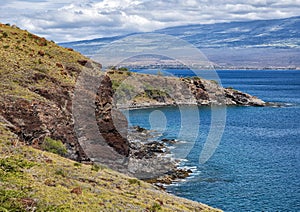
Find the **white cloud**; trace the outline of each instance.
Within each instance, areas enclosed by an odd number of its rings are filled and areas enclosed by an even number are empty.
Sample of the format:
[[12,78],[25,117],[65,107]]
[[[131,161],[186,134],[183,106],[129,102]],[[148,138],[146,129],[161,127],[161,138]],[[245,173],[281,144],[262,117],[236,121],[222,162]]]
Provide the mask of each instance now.
[[10,22],[45,37],[59,42],[64,41],[78,40],[110,36],[143,31],[150,31],[165,27],[188,24],[193,24],[223,22],[260,19],[267,19],[282,18],[300,15],[300,0],[238,0],[234,1],[210,0],[188,0],[184,1],[180,0],[111,0],[68,0],[64,1],[58,0],[12,0],[10,1],[0,2],[0,21],[5,23]]

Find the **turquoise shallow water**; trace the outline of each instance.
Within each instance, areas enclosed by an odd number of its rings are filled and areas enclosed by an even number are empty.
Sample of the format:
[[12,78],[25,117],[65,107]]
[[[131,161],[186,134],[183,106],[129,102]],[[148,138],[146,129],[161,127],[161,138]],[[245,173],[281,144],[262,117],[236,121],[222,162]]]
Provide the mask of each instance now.
[[[205,164],[199,164],[199,155],[207,137],[211,123],[211,107],[205,107],[196,108],[186,107],[180,108],[174,107],[158,108],[130,111],[128,118],[131,125],[139,125],[148,129],[152,128],[161,132],[163,137],[170,138],[175,138],[180,141],[171,150],[175,153],[189,149],[182,165],[193,168],[194,172],[192,176],[182,181],[177,182],[167,187],[167,191],[176,195],[202,202],[225,211],[300,211],[300,77],[300,71],[288,70],[283,71],[261,70],[237,70],[233,71],[217,71],[224,87],[230,86],[256,96],[266,101],[285,103],[285,107],[227,107],[226,124],[222,139],[213,156]],[[190,122],[184,122],[185,128],[190,129],[200,127],[195,140],[188,129],[186,133],[179,133],[182,126],[181,114],[194,116],[199,113],[200,122],[196,122],[192,118]],[[172,73],[181,76],[190,76],[194,73],[184,70],[173,70]]]

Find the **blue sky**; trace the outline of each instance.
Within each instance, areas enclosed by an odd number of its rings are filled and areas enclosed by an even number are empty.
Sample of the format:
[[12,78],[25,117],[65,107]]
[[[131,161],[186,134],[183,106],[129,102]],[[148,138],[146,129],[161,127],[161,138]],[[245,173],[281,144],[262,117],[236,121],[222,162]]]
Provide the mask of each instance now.
[[230,0],[122,0],[47,0],[0,0],[0,22],[14,24],[46,38],[57,42],[70,41],[112,36],[136,32],[145,32],[172,26],[191,24],[199,24],[236,21],[284,18],[300,15],[300,0]]

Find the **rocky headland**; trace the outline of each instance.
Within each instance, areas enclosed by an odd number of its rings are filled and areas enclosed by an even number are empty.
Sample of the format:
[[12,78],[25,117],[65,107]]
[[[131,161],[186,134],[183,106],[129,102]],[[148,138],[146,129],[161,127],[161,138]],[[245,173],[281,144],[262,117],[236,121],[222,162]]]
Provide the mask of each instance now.
[[246,93],[230,88],[224,88],[215,81],[213,80],[208,80],[198,77],[183,78],[133,73],[123,69],[119,70],[111,70],[107,72],[112,81],[112,85],[114,92],[114,107],[121,109],[131,109],[152,107],[167,106],[189,105],[208,106],[220,106],[224,105],[231,106],[266,106],[267,103],[256,97]]

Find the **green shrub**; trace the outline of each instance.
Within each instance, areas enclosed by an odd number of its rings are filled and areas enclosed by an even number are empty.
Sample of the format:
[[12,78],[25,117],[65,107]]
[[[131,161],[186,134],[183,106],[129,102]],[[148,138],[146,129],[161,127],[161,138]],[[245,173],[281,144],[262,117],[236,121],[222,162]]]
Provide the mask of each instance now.
[[99,172],[97,171],[102,170],[106,167],[99,164],[93,164],[91,168],[92,172],[93,171]]
[[25,210],[22,206],[22,204],[18,201],[15,200],[19,199],[26,196],[25,195],[20,189],[19,191],[13,190],[0,189],[0,211],[8,212],[9,211],[25,211]]
[[8,33],[7,32],[3,32],[2,35],[4,38],[8,37]]
[[137,179],[133,179],[135,178],[131,179],[128,179],[129,184],[136,184],[140,185],[142,183]]
[[121,67],[117,69],[120,71],[129,71],[128,68],[124,67]]
[[83,165],[81,163],[75,162],[74,165],[76,167],[81,167]]
[[24,168],[26,169],[30,168],[34,166],[34,163],[29,161],[13,157],[8,157],[6,158],[1,158],[0,161],[0,170],[3,170],[5,172],[9,172],[13,173],[20,172],[22,168],[23,170]]
[[193,76],[195,77],[191,77],[191,79],[198,80],[202,79],[201,78],[197,76]]
[[112,87],[113,91],[116,91],[117,90],[121,83],[117,81],[113,80],[112,83]]
[[43,150],[47,151],[64,156],[67,152],[67,150],[63,143],[59,140],[55,140],[48,137],[46,137],[41,147],[42,147]]
[[161,210],[161,208],[160,204],[156,203],[155,203],[151,206],[150,210],[151,212],[155,212]]
[[113,70],[117,70],[117,67],[115,66],[109,66],[108,69]]
[[66,177],[68,175],[66,171],[60,168],[56,170],[55,173],[57,175],[61,175],[59,176]]

